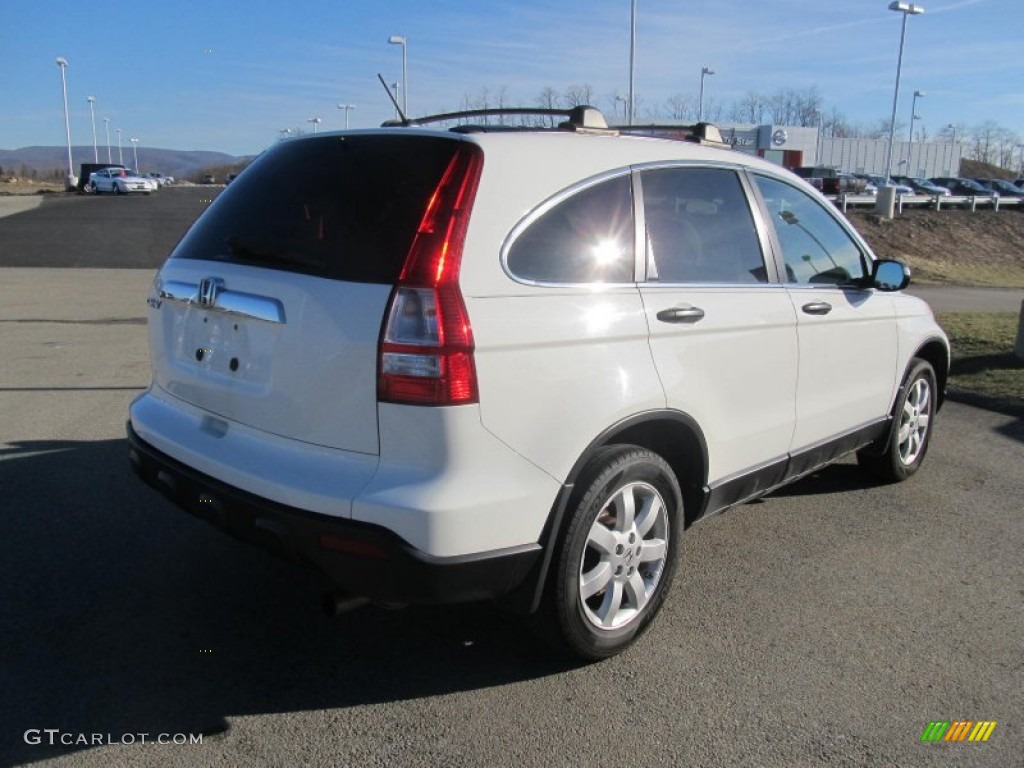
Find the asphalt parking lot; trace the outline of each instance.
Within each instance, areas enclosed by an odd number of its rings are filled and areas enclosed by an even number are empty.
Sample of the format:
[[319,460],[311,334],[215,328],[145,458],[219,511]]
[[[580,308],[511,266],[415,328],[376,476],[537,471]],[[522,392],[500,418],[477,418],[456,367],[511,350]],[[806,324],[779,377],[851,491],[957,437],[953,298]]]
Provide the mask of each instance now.
[[[144,297],[153,269],[14,269],[32,232],[9,239],[27,212],[0,221],[0,350],[0,494],[4,525],[0,540],[0,766],[238,765],[609,766],[1021,765],[1024,704],[1024,422],[952,402],[940,412],[930,455],[919,475],[899,486],[875,486],[848,460],[760,501],[730,510],[686,532],[677,582],[654,628],[629,652],[601,664],[577,667],[552,658],[519,623],[489,605],[357,611],[334,621],[322,615],[311,575],[236,543],[175,509],[136,480],[128,469],[123,431],[128,402],[149,382]],[[71,255],[54,243],[51,257],[65,266],[113,267],[116,253],[141,254],[181,235],[183,217],[202,208],[200,191],[159,198],[179,212],[150,220],[157,197],[52,200],[34,210],[76,247]],[[985,744],[920,742],[925,726],[936,720],[998,721]],[[85,221],[59,229],[77,207],[100,205],[118,222],[117,248],[98,253],[80,245],[112,239]],[[141,744],[139,734],[203,734],[203,744]],[[116,742],[60,745],[63,734]],[[45,729],[60,731],[55,745],[47,743]]]

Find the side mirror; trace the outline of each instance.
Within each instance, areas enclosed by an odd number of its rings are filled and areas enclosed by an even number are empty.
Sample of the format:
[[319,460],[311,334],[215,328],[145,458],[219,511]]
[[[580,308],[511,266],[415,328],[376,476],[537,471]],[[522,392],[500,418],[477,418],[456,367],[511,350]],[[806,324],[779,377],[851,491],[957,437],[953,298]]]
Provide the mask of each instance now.
[[894,260],[882,259],[875,262],[872,269],[871,283],[873,287],[881,291],[890,292],[904,290],[910,283],[910,269],[901,262]]

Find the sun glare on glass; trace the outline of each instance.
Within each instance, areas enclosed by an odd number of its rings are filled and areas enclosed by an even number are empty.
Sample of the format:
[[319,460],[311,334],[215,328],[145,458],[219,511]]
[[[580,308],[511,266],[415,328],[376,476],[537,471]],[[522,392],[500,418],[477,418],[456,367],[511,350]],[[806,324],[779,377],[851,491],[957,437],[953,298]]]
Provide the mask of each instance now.
[[591,248],[591,255],[596,264],[603,266],[613,263],[620,257],[622,250],[620,244],[614,240],[608,239],[600,241]]

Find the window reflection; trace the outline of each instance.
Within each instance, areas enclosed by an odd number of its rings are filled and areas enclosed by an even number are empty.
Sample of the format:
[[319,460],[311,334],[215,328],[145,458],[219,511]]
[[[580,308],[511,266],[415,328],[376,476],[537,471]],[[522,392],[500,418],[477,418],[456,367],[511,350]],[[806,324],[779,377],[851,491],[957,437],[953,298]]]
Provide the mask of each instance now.
[[508,256],[508,267],[517,277],[540,282],[571,283],[620,283],[633,281],[633,225],[631,184],[627,174],[582,190],[556,205],[533,222],[513,243]]

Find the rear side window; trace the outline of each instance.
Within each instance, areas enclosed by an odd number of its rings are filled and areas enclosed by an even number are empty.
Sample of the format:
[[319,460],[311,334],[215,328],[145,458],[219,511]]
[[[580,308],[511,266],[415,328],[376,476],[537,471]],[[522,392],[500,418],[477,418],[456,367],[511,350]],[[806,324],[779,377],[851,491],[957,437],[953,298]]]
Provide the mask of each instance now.
[[631,183],[627,174],[591,186],[559,202],[538,217],[514,241],[507,255],[508,270],[516,277],[535,282],[576,284],[587,283],[625,283],[634,281],[634,230]]
[[222,193],[213,206],[197,221],[174,250],[171,258],[221,261],[303,273],[354,282],[393,283],[398,276],[429,201],[459,144],[451,139],[405,135],[348,135],[284,141],[262,155]]

